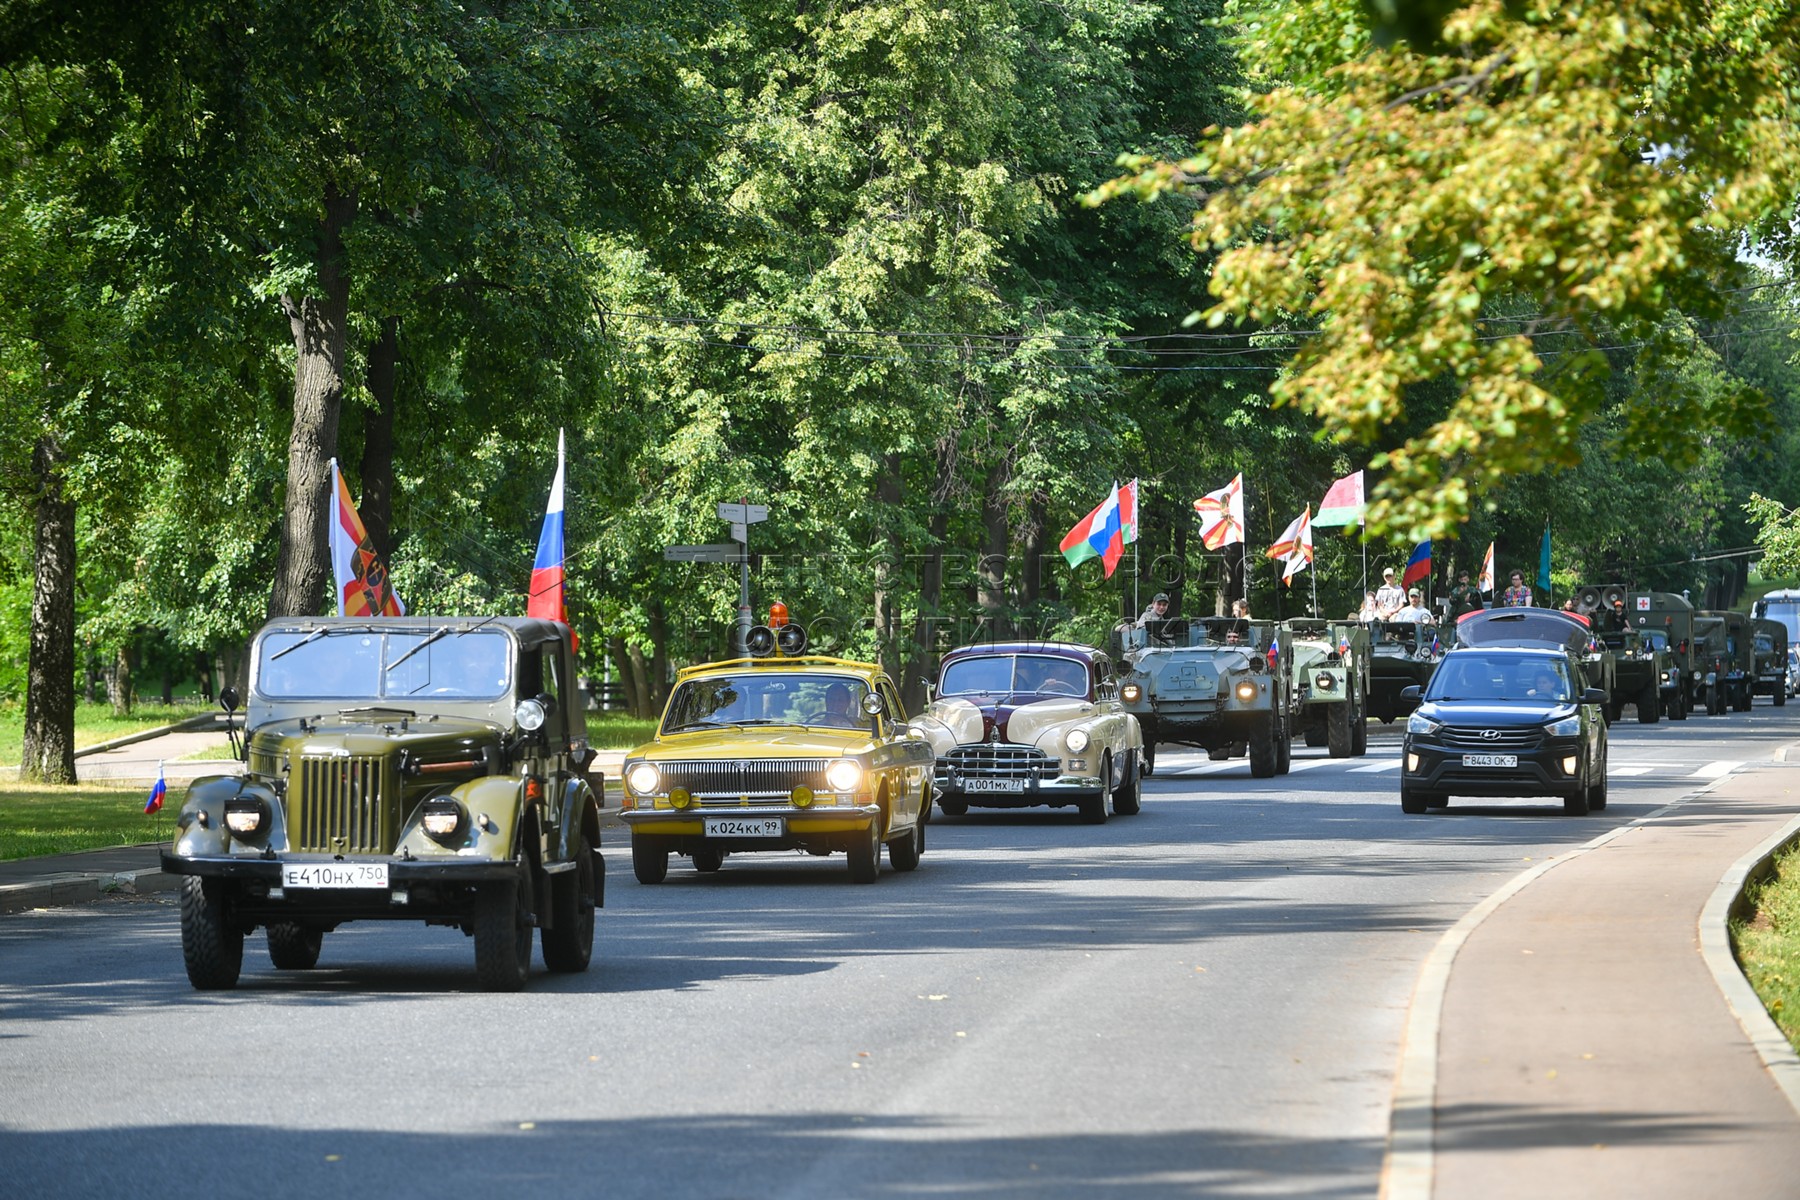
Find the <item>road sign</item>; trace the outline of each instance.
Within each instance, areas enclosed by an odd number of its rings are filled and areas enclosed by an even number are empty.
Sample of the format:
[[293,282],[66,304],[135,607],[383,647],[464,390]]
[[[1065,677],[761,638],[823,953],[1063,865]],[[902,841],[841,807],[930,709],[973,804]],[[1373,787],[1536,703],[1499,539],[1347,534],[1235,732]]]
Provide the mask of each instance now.
[[738,524],[751,524],[764,522],[768,519],[769,511],[767,505],[760,505],[736,503],[718,503],[717,510],[719,519]]
[[730,535],[736,542],[743,543],[747,542],[747,524],[739,522],[733,522],[730,526]]
[[738,562],[742,560],[744,552],[742,547],[735,543],[666,546],[664,552],[665,560],[679,562]]

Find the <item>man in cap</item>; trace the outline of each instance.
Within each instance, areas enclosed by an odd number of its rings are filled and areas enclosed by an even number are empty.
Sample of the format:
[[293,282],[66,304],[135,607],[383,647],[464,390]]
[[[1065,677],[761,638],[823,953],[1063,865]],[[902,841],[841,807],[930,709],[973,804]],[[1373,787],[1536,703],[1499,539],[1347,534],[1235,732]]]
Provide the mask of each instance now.
[[1413,587],[1407,593],[1407,603],[1395,613],[1392,619],[1398,621],[1431,623],[1433,618],[1430,610],[1423,605],[1421,590]]
[[1168,619],[1170,599],[1166,592],[1158,592],[1147,607],[1143,611],[1137,621],[1138,627],[1144,627],[1148,622]]
[[1405,593],[1396,581],[1394,567],[1383,568],[1383,581],[1375,596],[1375,607],[1378,618],[1384,620],[1393,619],[1394,615],[1404,606],[1406,598]]

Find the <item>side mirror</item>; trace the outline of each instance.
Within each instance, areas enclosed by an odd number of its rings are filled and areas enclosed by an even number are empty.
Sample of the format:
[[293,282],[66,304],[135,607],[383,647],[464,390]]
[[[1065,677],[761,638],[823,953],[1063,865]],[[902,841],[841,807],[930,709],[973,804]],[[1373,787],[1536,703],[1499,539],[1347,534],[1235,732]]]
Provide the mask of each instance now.
[[1583,690],[1580,701],[1584,705],[1606,703],[1607,695],[1602,689],[1589,687]]
[[1418,685],[1409,685],[1400,691],[1400,698],[1406,700],[1418,701],[1422,695],[1422,688]]
[[227,685],[219,692],[219,700],[222,707],[227,714],[234,713],[240,704],[240,695],[233,686]]

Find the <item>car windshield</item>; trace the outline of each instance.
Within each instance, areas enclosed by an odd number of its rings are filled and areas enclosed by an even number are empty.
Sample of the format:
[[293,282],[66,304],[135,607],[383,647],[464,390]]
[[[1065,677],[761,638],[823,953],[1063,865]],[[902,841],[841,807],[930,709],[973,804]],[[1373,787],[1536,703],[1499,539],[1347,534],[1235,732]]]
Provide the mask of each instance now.
[[1000,696],[1021,694],[1086,697],[1088,690],[1088,671],[1085,664],[1077,660],[1047,655],[1020,654],[1010,655],[996,654],[957,659],[944,668],[938,689],[939,696]]
[[1434,701],[1451,700],[1511,701],[1538,703],[1552,702],[1571,703],[1575,697],[1575,690],[1566,665],[1561,659],[1471,654],[1461,654],[1445,660],[1434,675],[1425,694],[1425,699]]
[[261,640],[254,689],[267,699],[388,700],[491,700],[506,695],[510,687],[511,643],[499,630],[458,630],[440,625],[436,630],[387,631],[351,628],[322,628],[307,632],[275,631]]
[[869,689],[862,679],[844,675],[752,671],[727,675],[710,675],[680,683],[672,697],[661,729],[665,733],[731,726],[787,725],[869,729],[872,719],[862,708]]
[[1644,630],[1640,634],[1643,643],[1653,650],[1663,651],[1669,649],[1669,641],[1667,633],[1661,630]]

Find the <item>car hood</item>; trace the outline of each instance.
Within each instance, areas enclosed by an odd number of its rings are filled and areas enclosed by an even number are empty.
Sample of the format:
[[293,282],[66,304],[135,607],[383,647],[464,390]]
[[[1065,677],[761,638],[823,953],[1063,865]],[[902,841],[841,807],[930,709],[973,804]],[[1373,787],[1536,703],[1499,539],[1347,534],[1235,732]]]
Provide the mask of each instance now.
[[[1030,742],[1048,725],[1086,718],[1095,712],[1093,701],[1072,697],[997,700],[979,696],[940,699],[931,706],[928,716],[956,732],[960,743],[992,740],[998,732],[998,740],[1009,742]],[[979,713],[981,723],[978,734],[972,725],[971,715]],[[1019,728],[1014,728],[1014,716],[1020,717]]]
[[806,757],[838,757],[871,751],[874,744],[867,730],[843,730],[790,726],[752,726],[739,728],[716,728],[663,735],[631,752],[630,758],[723,758],[746,759]]
[[1541,725],[1575,715],[1577,706],[1567,703],[1543,704],[1527,702],[1462,701],[1432,701],[1421,705],[1418,712],[1425,717],[1445,724],[1459,726],[1478,725],[1490,728],[1503,728]]

